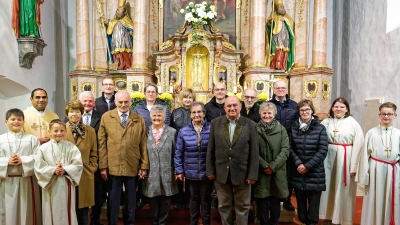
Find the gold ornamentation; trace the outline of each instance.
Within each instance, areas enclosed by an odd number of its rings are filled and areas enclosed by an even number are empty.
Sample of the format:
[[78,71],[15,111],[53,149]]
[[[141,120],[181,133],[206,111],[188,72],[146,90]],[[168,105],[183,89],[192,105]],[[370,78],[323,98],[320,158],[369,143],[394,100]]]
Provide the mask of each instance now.
[[247,23],[248,17],[248,10],[249,0],[246,0],[246,4],[244,10],[244,25],[248,24]]
[[207,102],[207,95],[203,94],[196,94],[196,101],[199,101],[204,103],[205,105]]
[[329,81],[323,81],[322,84],[322,95],[324,100],[328,99],[330,94],[331,85]]
[[325,63],[321,64],[315,64],[311,65],[311,68],[329,68],[327,64]]
[[[289,80],[286,75],[275,75],[274,78],[274,82],[279,81],[280,81],[280,80],[285,82],[288,86],[289,82]],[[271,87],[273,87],[272,85]]]
[[186,20],[185,20],[181,28],[175,31],[180,34],[184,34],[185,31],[188,24]]
[[156,28],[157,28],[156,17],[156,0],[152,0],[152,5],[153,19],[153,27]]
[[[214,59],[214,72],[213,83],[215,84],[219,83],[219,70],[220,66],[219,59],[222,54],[222,52],[219,48],[216,52]],[[211,60],[211,64],[212,66],[212,62]]]
[[205,46],[192,46],[187,50],[187,54],[186,65],[187,63],[186,72],[186,88],[191,88],[196,91],[207,90],[208,86],[209,62],[210,54],[208,50]]
[[241,0],[237,0],[236,3],[236,8],[240,10],[241,4]]
[[215,29],[214,27],[214,23],[211,23],[209,24],[211,33],[213,33],[214,34],[219,32],[220,30],[219,29]]
[[136,81],[131,81],[128,86],[128,91],[132,93],[135,92],[142,92],[142,86],[143,86],[142,82]]
[[76,82],[72,82],[71,85],[71,92],[72,100],[76,100],[77,99],[78,89],[78,83]]
[[189,33],[188,38],[191,45],[202,45],[206,42],[207,38],[207,32],[204,30],[200,29],[196,29]]
[[223,47],[233,50],[236,50],[236,48],[231,44],[229,42],[223,41],[222,43]]
[[127,83],[126,78],[116,78],[115,80],[114,78],[115,86],[117,91],[124,90],[128,89],[127,88]]
[[312,99],[316,97],[317,96],[318,86],[318,81],[316,80],[309,80],[304,83],[304,89],[306,93],[306,97]]
[[235,64],[231,63],[230,66],[230,79],[229,81],[230,85],[230,89],[233,93],[233,89],[235,89],[232,87],[236,86],[236,85],[234,77],[234,70]]
[[268,85],[266,81],[262,80],[255,80],[254,83],[253,88],[259,93],[266,92],[268,88]]
[[243,88],[240,84],[240,79],[242,75],[242,73],[239,68],[241,64],[239,59],[238,61],[237,59],[236,68],[236,84],[238,88],[238,91],[240,87],[241,92],[244,92]]
[[94,83],[90,82],[83,82],[81,85],[81,92],[88,91],[92,91],[90,92],[95,93],[95,87]]
[[302,15],[304,10],[303,6],[304,2],[304,0],[299,0],[299,11],[297,12],[298,16],[299,23],[298,21],[297,27],[300,28],[302,26],[303,22],[303,15]]
[[118,7],[125,7],[126,1],[127,0],[118,0]]
[[163,9],[163,1],[165,0],[159,0],[159,9]]
[[161,64],[160,62],[157,62],[157,70],[155,71],[155,75],[157,79],[157,86],[159,86],[161,85],[160,82],[161,84],[160,80],[161,82],[160,75],[161,70],[160,72]]
[[178,89],[179,89],[178,86],[181,87],[181,83],[182,77],[181,72],[182,74],[181,63],[181,56],[179,51],[175,51],[176,61],[176,65],[175,63],[177,72],[176,82],[174,86],[174,91]]
[[165,77],[161,80],[165,81],[163,83],[164,88],[164,92],[167,92],[167,86],[168,88],[167,83],[168,78],[166,77],[168,77],[167,68],[167,64],[164,64],[163,71],[163,77]]
[[174,44],[173,43],[171,40],[167,40],[167,41],[162,43],[160,46],[160,51],[161,51],[170,47]]

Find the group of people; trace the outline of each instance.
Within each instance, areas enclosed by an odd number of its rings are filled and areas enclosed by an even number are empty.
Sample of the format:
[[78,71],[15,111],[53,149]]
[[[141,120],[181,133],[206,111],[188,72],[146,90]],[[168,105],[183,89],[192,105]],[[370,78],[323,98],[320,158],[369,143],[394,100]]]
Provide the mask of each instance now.
[[351,115],[348,100],[339,97],[333,101],[328,117],[320,123],[311,100],[304,99],[297,103],[289,99],[287,83],[278,80],[274,85],[274,94],[271,100],[258,105],[257,91],[249,87],[242,94],[242,104],[236,96],[228,97],[225,83],[214,84],[213,97],[207,104],[197,101],[195,91],[185,88],[180,94],[180,107],[170,112],[165,103],[157,99],[157,86],[151,82],[144,87],[145,99],[132,110],[130,94],[125,91],[115,92],[115,83],[110,76],[102,81],[103,95],[96,99],[91,92],[81,92],[79,99],[67,103],[65,110],[66,120],[60,120],[57,115],[46,108],[48,101],[46,90],[40,88],[33,90],[31,96],[32,105],[25,110],[11,109],[7,111],[5,123],[9,131],[0,136],[0,224],[89,224],[89,207],[92,207],[91,224],[100,225],[101,206],[107,201],[107,216],[109,224],[117,224],[121,202],[125,205],[124,224],[135,224],[135,207],[143,206],[143,196],[149,202],[152,224],[167,224],[171,201],[179,208],[186,204],[191,216],[190,225],[196,225],[201,217],[202,224],[210,224],[212,194],[214,187],[218,197],[218,208],[223,224],[247,225],[251,201],[255,201],[258,216],[261,224],[278,224],[281,200],[286,210],[295,210],[290,199],[293,188],[296,195],[299,220],[304,224],[317,224],[319,219],[324,219],[327,224],[352,224],[357,184],[365,188],[361,224],[389,224],[400,223],[400,216],[395,213],[399,198],[398,187],[400,150],[399,145],[400,131],[392,126],[392,122],[396,115],[396,105],[389,102],[382,104],[379,109],[380,125],[367,132],[365,140],[361,127]]

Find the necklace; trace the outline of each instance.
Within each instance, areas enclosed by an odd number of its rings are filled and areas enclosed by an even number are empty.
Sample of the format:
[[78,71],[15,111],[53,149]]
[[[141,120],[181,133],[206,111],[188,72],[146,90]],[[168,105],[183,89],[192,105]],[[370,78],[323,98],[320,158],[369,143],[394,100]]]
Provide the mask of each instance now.
[[[393,129],[391,129],[389,144],[388,146],[388,138],[387,140],[388,135],[387,135],[386,136],[386,146],[383,140],[382,131],[381,124],[380,126],[380,131],[381,139],[382,143],[385,148],[385,151],[387,151],[387,157],[390,157],[391,149],[391,147],[390,147],[392,144],[392,133]],[[387,134],[387,129],[386,127],[386,134]]]
[[[23,134],[23,133],[22,131],[18,147],[15,150],[15,152],[12,147],[9,139],[8,132],[7,133],[7,138],[10,150],[12,151],[12,157],[16,156],[19,149],[21,145]],[[17,132],[15,135],[16,138],[15,143],[15,148],[16,146],[17,136]]]
[[[338,129],[342,123],[344,119],[340,121],[340,124],[338,121],[338,125],[335,121],[336,117],[334,117],[333,119],[334,127],[334,131],[333,129],[334,135],[334,137],[336,137],[336,133],[340,131]],[[340,119],[341,118],[337,119],[340,120]]]
[[55,152],[53,147],[53,143],[51,141],[50,145],[51,144],[53,159],[56,161],[56,165],[58,166],[62,165],[61,161],[63,158],[62,152],[59,149],[57,153],[57,155]]

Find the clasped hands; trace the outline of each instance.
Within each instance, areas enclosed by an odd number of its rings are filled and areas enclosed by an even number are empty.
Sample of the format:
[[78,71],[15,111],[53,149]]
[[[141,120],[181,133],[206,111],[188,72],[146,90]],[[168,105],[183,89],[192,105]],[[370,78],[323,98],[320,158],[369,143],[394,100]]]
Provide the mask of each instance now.
[[57,162],[57,166],[55,172],[56,175],[61,176],[65,175],[65,171],[62,166],[62,163],[59,162],[58,164]]
[[273,170],[270,168],[272,167],[266,166],[264,170],[265,173],[269,175],[273,173]]
[[8,162],[8,165],[14,166],[22,164],[22,160],[21,159],[17,154],[13,154],[10,158]]
[[308,169],[302,164],[301,164],[297,167],[297,170],[300,174],[304,174],[308,172]]

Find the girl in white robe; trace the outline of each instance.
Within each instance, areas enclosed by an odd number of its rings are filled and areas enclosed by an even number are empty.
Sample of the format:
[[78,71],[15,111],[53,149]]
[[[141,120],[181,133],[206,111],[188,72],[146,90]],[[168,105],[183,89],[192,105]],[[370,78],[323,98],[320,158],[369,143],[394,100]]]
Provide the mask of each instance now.
[[39,147],[35,160],[35,173],[39,184],[42,188],[42,200],[43,224],[50,225],[54,224],[77,225],[76,210],[75,211],[76,203],[75,188],[79,183],[81,177],[83,166],[81,158],[81,154],[78,148],[70,142],[62,140],[66,132],[66,128],[65,123],[58,119],[50,122],[50,130],[51,140]]

